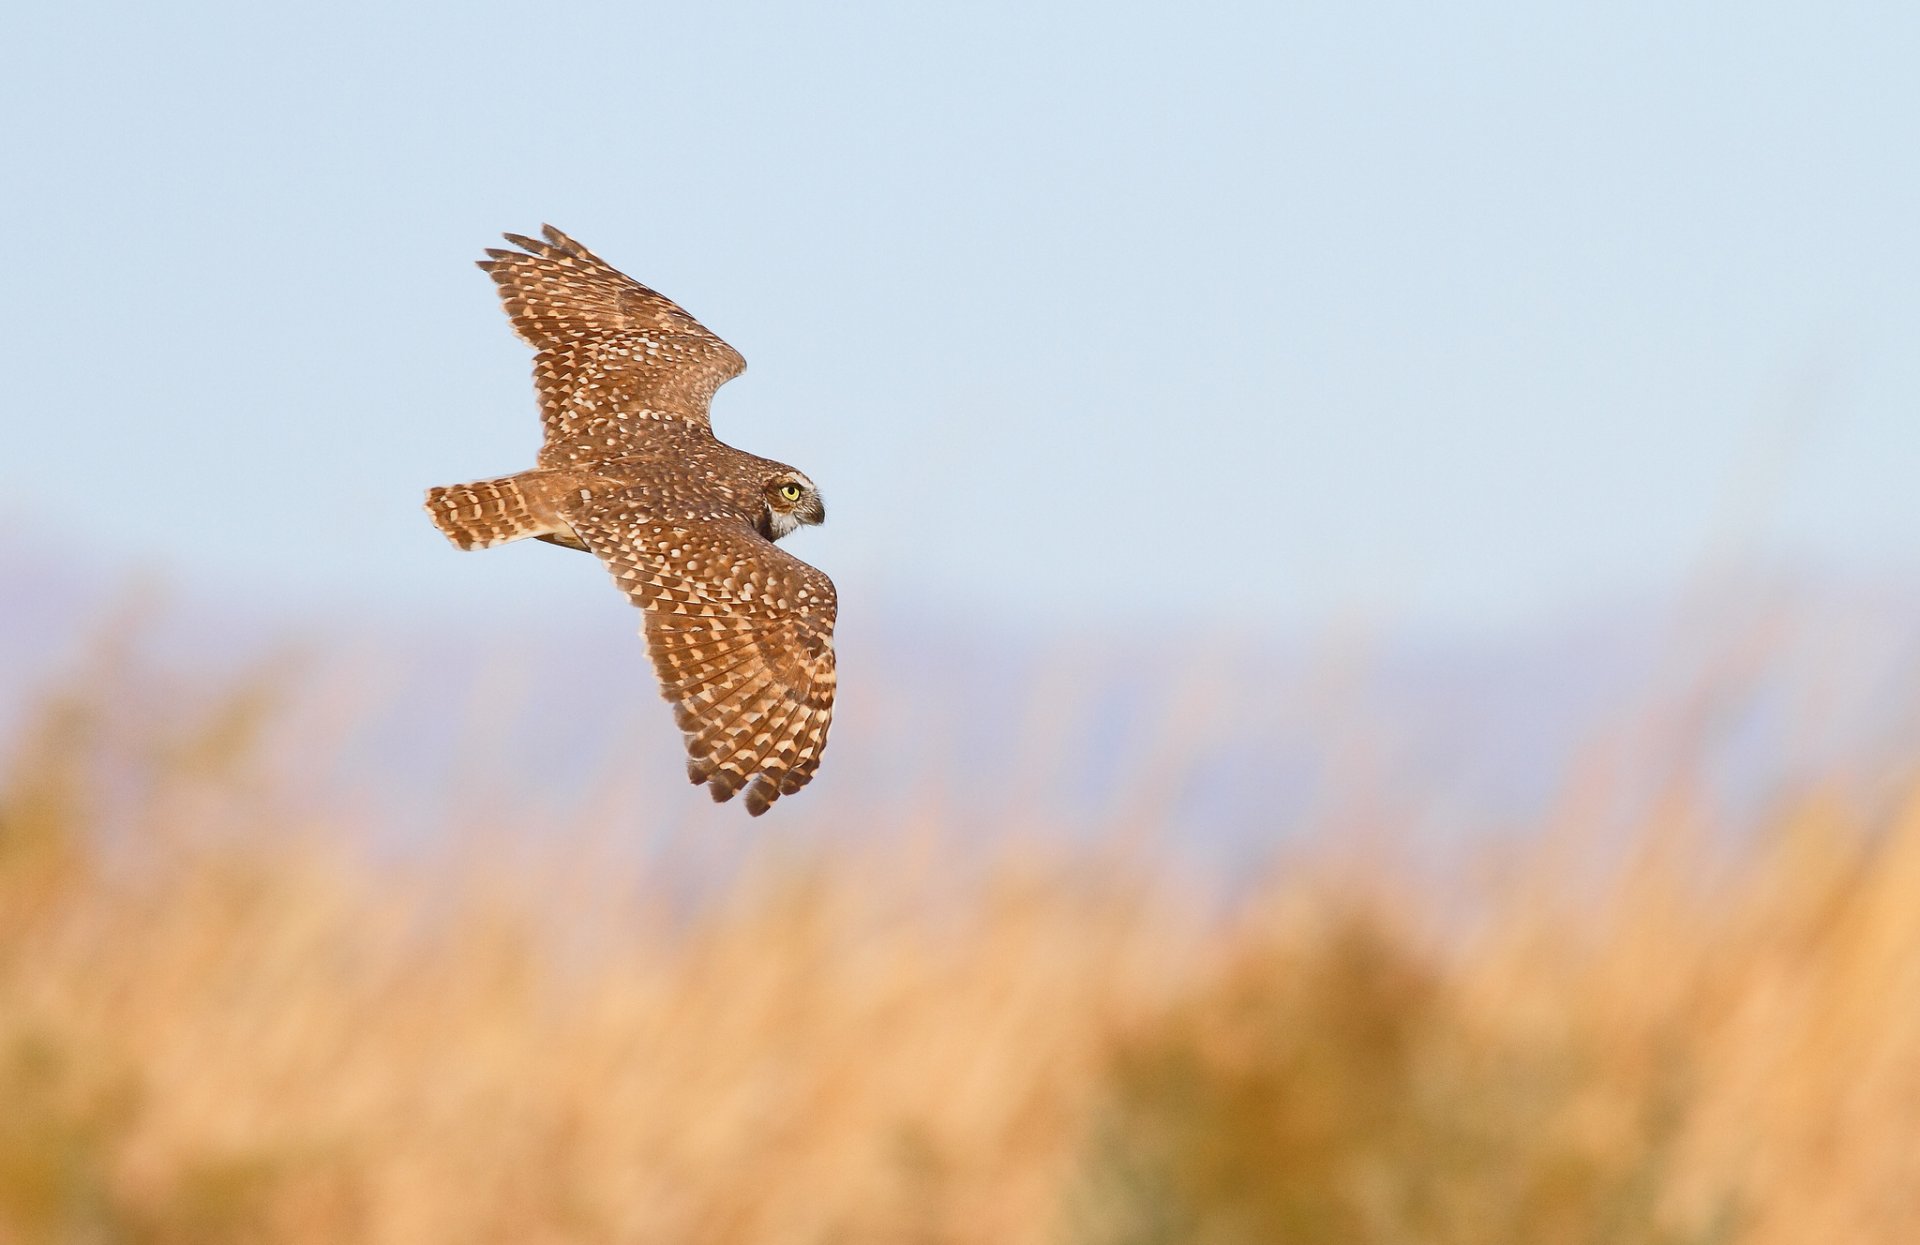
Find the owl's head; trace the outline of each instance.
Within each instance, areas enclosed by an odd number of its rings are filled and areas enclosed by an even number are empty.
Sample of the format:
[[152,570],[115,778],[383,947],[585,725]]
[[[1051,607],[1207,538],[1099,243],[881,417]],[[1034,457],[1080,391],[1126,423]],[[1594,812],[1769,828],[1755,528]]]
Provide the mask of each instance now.
[[803,525],[816,525],[824,522],[825,506],[818,489],[805,475],[791,468],[780,468],[768,477],[763,487],[766,509],[762,524],[764,534],[770,539],[777,540]]

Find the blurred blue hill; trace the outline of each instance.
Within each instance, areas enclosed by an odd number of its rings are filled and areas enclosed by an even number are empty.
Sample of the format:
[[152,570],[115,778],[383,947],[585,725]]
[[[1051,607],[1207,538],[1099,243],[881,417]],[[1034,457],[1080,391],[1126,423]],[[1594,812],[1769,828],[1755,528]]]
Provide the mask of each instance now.
[[[1600,781],[1626,817],[1682,780],[1735,819],[1818,777],[1871,800],[1903,779],[1920,727],[1920,589],[1813,576],[1726,578],[1679,601],[1622,601],[1497,635],[1443,636],[1358,624],[1313,637],[1225,631],[1205,623],[1038,631],[895,601],[849,614],[841,626],[842,694],[828,763],[808,793],[776,811],[796,833],[885,826],[922,816],[989,834],[1037,829],[1069,836],[1134,832],[1163,837],[1214,862],[1245,862],[1309,833],[1363,833],[1375,822],[1417,827],[1437,847],[1470,835],[1531,832],[1582,782]],[[0,709],[10,732],[36,698],[116,651],[116,695],[166,714],[247,676],[270,681],[287,705],[278,745],[317,805],[347,797],[428,832],[451,817],[593,818],[642,831],[693,829],[738,836],[748,822],[735,808],[713,809],[681,780],[678,742],[630,623],[521,610],[490,618],[459,611],[388,618],[349,606],[325,617],[251,596],[243,583],[130,581],[109,559],[16,536],[0,544]]]

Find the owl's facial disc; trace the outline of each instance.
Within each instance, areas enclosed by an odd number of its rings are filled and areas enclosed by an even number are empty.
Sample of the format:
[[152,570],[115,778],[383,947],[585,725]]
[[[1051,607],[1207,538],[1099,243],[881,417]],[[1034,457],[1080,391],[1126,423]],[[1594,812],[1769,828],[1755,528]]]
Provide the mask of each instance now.
[[765,486],[766,505],[765,534],[771,539],[777,540],[803,525],[814,525],[824,522],[825,514],[824,504],[817,489],[809,479],[797,471],[788,471],[772,477]]

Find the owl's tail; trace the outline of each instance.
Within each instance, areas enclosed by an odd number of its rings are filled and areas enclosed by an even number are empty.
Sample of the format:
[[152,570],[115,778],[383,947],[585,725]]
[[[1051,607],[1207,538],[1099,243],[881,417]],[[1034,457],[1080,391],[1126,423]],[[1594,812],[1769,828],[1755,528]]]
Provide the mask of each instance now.
[[566,473],[534,470],[503,478],[429,489],[425,505],[430,518],[446,537],[463,550],[485,548],[529,537],[545,537],[558,543],[581,547],[557,504],[573,483]]

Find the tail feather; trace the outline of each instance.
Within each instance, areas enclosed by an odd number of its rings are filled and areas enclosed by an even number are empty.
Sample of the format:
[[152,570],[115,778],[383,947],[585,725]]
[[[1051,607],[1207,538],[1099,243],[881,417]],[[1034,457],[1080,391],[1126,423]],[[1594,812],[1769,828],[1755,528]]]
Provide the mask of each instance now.
[[549,477],[554,473],[532,471],[509,477],[429,489],[425,508],[436,525],[449,540],[463,550],[485,548],[528,537],[563,536],[561,543],[571,543],[572,531],[555,504],[560,482]]

